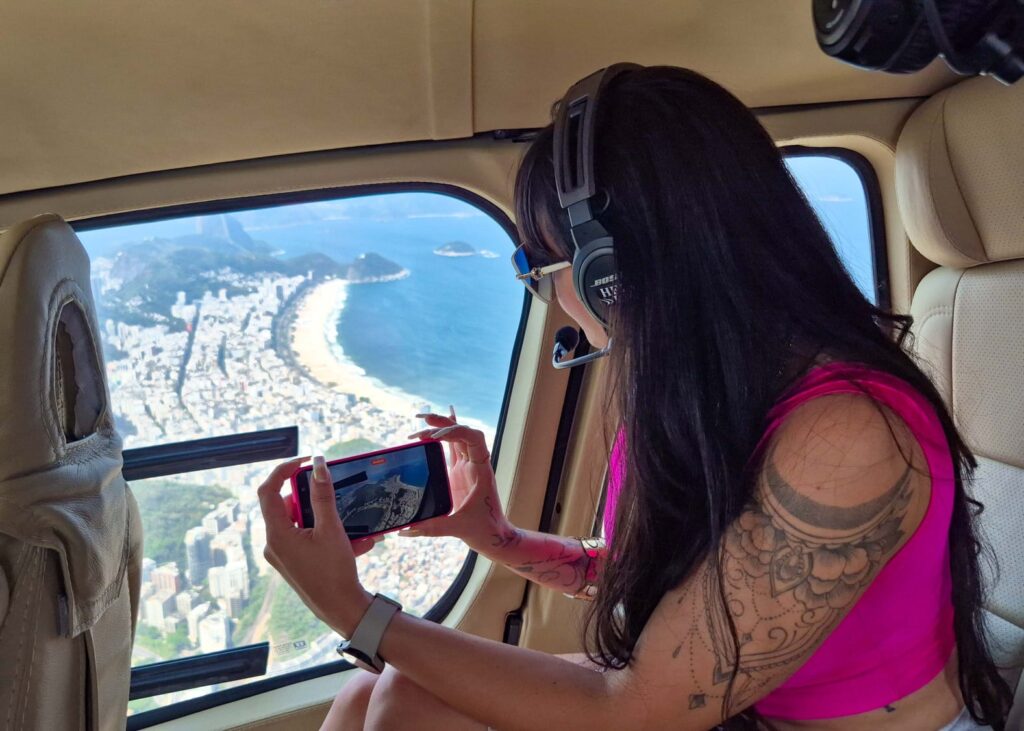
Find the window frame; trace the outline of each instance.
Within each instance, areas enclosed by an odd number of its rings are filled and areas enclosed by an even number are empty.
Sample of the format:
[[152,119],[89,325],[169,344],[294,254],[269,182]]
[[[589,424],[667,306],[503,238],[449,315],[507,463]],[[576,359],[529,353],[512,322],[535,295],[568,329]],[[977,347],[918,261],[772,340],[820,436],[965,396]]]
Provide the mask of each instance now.
[[[223,214],[299,204],[395,193],[434,193],[457,199],[480,210],[500,226],[515,247],[520,243],[517,228],[505,211],[492,201],[468,189],[453,184],[423,181],[405,181],[310,189],[236,197],[142,209],[82,218],[68,223],[78,232],[192,216]],[[293,684],[353,669],[354,665],[344,659],[269,677],[125,717],[127,731],[136,731]],[[498,462],[512,390],[519,364],[532,298],[524,288],[522,306],[491,451],[492,465]],[[468,584],[477,559],[477,553],[470,549],[458,574],[440,598],[423,616],[425,620],[441,623],[448,616]]]
[[819,157],[835,159],[845,163],[852,169],[859,179],[864,192],[868,218],[868,226],[876,306],[885,311],[891,311],[891,296],[889,276],[887,238],[886,234],[883,199],[876,171],[867,158],[854,150],[837,146],[819,147],[804,145],[781,145],[780,150],[784,158]]

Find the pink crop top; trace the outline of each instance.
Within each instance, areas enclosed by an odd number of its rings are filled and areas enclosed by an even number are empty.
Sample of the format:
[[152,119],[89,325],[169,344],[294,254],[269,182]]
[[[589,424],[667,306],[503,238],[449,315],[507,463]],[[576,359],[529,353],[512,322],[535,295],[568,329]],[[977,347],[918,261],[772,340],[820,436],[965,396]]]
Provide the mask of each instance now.
[[[952,461],[943,429],[930,403],[907,383],[888,374],[852,363],[833,363],[811,369],[769,412],[769,424],[760,442],[759,450],[788,414],[804,403],[821,395],[865,392],[901,417],[920,445],[932,477],[930,501],[922,522],[901,549],[891,558],[852,609],[815,652],[788,680],[754,705],[764,716],[795,720],[823,719],[860,713],[883,707],[920,689],[941,672],[955,647],[948,540],[955,484]],[[611,541],[614,512],[624,472],[622,434],[612,450],[604,520],[605,534]]]

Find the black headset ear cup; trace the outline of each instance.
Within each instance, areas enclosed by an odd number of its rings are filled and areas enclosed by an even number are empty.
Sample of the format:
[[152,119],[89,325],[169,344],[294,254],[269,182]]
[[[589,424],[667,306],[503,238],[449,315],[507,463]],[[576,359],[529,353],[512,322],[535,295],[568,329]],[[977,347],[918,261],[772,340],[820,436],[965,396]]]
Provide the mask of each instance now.
[[936,43],[931,35],[929,27],[922,10],[919,13],[919,22],[915,26],[911,36],[906,39],[898,53],[885,65],[884,70],[893,73],[912,73],[922,69],[937,57],[938,51]]
[[[925,18],[921,0],[917,0],[921,22],[917,25],[912,37],[905,44],[903,49],[887,66],[885,70],[896,73],[912,73],[922,69],[937,57],[939,50]],[[954,43],[956,29],[967,23],[981,11],[991,4],[991,0],[936,0],[943,26]]]
[[618,298],[619,285],[615,259],[613,241],[611,237],[603,237],[593,241],[577,251],[573,259],[573,278],[575,291],[587,310],[606,328],[609,322],[610,307],[615,304]]

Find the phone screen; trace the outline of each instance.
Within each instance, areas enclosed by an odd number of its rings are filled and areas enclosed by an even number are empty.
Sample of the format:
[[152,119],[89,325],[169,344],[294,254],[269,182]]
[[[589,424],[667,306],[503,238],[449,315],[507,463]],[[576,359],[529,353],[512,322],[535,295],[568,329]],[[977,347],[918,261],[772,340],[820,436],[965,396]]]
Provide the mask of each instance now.
[[[354,458],[328,465],[334,487],[336,507],[349,537],[363,537],[392,530],[450,512],[452,505],[443,450],[438,442],[425,442]],[[305,468],[294,477],[303,526],[312,527],[314,520],[309,494],[311,468]]]

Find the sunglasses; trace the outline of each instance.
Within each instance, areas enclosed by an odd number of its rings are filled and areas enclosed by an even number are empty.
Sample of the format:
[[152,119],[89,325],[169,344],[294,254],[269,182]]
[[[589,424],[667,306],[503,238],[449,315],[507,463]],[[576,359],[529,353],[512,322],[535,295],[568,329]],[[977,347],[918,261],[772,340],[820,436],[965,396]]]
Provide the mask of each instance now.
[[571,262],[561,262],[541,267],[533,266],[529,264],[524,246],[520,244],[512,255],[512,264],[516,273],[516,277],[530,292],[534,296],[546,303],[550,303],[554,296],[554,286],[550,274],[572,266]]

